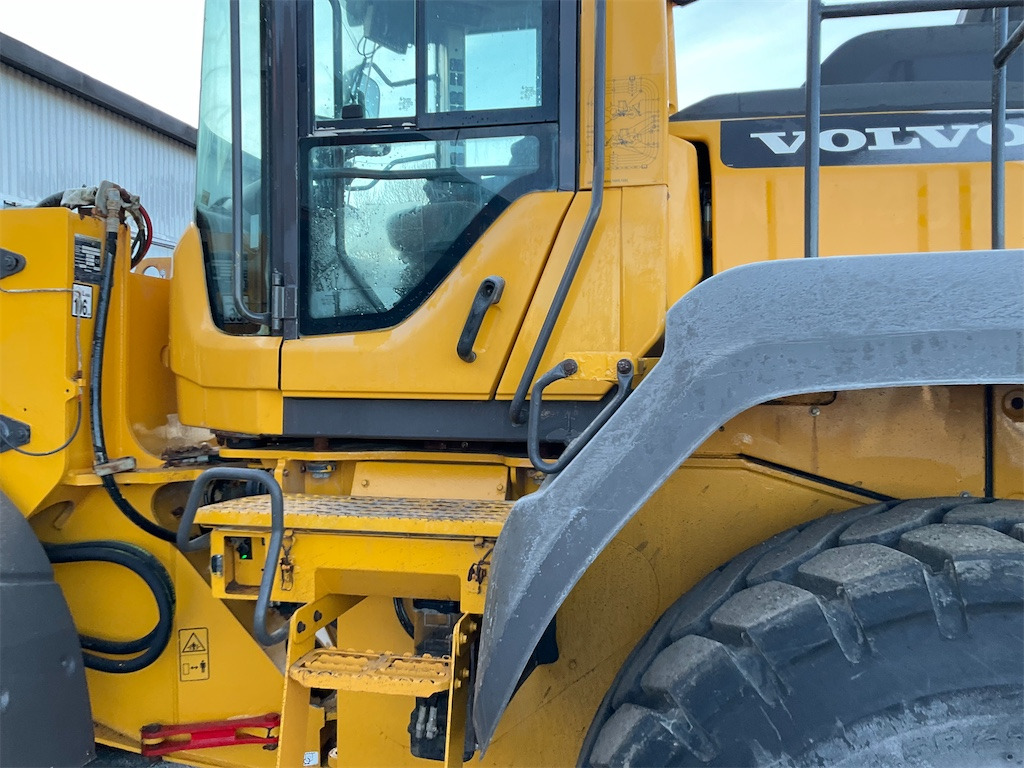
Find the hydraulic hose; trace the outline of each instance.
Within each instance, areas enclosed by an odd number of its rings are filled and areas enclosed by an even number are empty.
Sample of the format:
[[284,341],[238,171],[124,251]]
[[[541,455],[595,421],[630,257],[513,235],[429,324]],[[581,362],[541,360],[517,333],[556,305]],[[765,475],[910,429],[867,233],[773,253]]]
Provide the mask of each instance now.
[[[45,544],[44,548],[51,563],[107,562],[125,567],[143,580],[152,593],[158,609],[157,623],[149,633],[133,640],[119,641],[80,635],[85,667],[108,673],[130,673],[146,668],[160,656],[167,646],[172,633],[175,599],[173,584],[167,571],[153,555],[136,546],[119,541],[99,540],[67,544]],[[140,654],[129,659],[114,659],[107,656],[125,656],[131,654]]]
[[53,207],[59,207],[64,194],[63,191],[54,193],[39,201],[35,206],[36,208]]
[[393,600],[394,609],[397,617],[403,629],[410,638],[415,638],[415,629],[414,624],[405,607],[403,598],[395,597]]
[[[90,426],[94,457],[97,466],[108,462],[102,414],[102,395],[103,365],[106,331],[113,285],[118,233],[118,221],[115,215],[108,219],[108,228],[104,242],[104,254],[100,288],[97,302],[90,358],[89,385]],[[175,542],[176,533],[166,529],[146,518],[125,499],[111,474],[102,475],[102,484],[116,507],[135,525],[147,533],[167,542]]]

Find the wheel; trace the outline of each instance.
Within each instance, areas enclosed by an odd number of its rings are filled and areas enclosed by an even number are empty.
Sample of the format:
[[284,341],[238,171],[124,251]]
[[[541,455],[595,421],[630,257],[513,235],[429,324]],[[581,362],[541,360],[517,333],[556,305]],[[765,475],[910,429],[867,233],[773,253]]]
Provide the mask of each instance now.
[[704,579],[661,617],[627,660],[600,707],[582,748],[581,766],[933,766],[1024,766],[1024,502],[949,498],[886,503],[849,510],[783,533],[744,553]]

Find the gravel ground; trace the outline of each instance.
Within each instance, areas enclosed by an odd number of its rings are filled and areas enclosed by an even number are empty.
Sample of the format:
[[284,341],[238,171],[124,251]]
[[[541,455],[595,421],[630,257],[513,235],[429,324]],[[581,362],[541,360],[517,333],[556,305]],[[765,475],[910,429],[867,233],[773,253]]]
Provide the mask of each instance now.
[[179,766],[181,764],[170,764],[158,759],[151,759],[132,752],[128,752],[97,744],[96,749],[97,757],[88,764],[86,768],[150,768],[154,766],[167,765]]

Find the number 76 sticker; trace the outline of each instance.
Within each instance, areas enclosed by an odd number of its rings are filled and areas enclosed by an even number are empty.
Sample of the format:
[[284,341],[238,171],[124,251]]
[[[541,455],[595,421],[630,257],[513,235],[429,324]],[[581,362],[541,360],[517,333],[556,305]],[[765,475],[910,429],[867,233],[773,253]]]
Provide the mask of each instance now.
[[93,310],[93,285],[74,283],[72,289],[72,317],[91,319]]

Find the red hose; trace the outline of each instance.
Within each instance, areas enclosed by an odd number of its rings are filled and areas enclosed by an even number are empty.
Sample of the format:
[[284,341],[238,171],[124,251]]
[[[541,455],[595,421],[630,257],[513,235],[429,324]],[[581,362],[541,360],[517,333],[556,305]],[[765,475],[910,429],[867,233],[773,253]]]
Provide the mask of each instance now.
[[139,209],[146,223],[146,227],[147,233],[146,240],[141,253],[140,258],[144,258],[151,246],[153,241],[153,227],[151,219],[145,208],[140,205]]

